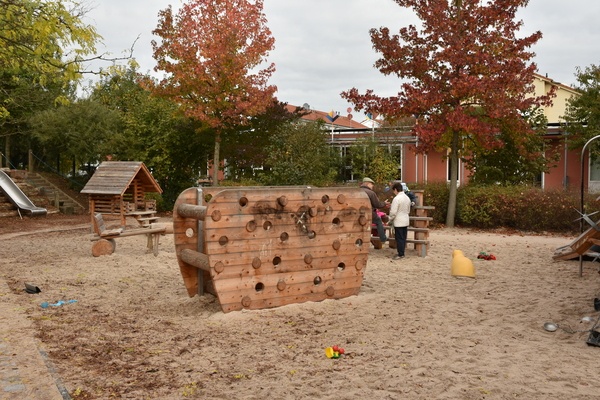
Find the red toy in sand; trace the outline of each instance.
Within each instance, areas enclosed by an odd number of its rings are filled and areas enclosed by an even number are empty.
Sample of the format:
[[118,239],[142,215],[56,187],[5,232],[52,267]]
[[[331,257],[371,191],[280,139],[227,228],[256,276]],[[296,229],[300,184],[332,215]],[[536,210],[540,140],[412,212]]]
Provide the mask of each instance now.
[[477,258],[479,259],[490,260],[496,260],[496,257],[492,254],[488,254],[485,252],[480,252]]

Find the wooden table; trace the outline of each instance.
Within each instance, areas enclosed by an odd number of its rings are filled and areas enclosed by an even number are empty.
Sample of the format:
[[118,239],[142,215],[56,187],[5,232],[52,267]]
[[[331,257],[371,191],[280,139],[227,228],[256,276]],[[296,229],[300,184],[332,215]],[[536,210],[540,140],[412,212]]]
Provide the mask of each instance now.
[[124,215],[130,216],[136,219],[136,220],[140,225],[142,227],[149,227],[152,223],[157,222],[159,218],[154,210],[147,211],[139,211],[129,212]]

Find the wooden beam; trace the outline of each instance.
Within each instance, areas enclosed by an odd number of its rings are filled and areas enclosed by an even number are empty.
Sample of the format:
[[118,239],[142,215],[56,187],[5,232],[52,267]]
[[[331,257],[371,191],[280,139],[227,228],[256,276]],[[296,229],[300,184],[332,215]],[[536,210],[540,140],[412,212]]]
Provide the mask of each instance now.
[[183,249],[180,253],[180,259],[190,265],[200,269],[204,271],[210,272],[211,268],[209,263],[209,259],[207,255],[190,249]]
[[206,206],[195,205],[191,204],[183,203],[184,204],[179,204],[177,208],[177,212],[181,217],[186,218],[192,218],[198,220],[204,221],[206,216],[207,208]]

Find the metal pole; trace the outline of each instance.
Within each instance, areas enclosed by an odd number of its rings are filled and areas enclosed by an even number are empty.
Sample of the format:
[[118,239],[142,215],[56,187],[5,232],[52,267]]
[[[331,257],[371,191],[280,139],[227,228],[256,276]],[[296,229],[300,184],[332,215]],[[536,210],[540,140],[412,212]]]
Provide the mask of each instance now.
[[[580,180],[581,178],[580,187],[580,211],[582,218],[580,221],[580,232],[583,233],[583,227],[584,221],[583,217],[584,213],[584,156],[587,146],[593,141],[600,138],[600,134],[590,139],[586,142],[582,149],[581,155],[581,159]],[[579,276],[582,277],[583,267],[583,255],[580,255],[579,258],[580,263],[579,270]]]

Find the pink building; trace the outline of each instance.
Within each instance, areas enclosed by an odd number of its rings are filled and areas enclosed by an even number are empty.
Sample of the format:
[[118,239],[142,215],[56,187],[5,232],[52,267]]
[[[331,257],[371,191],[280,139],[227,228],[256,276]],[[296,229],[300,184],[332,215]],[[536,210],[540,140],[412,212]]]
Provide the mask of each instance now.
[[[410,131],[410,125],[400,129],[379,128],[376,121],[368,121],[369,125],[352,120],[340,115],[332,124],[327,112],[312,110],[303,119],[311,121],[320,119],[325,122],[327,130],[331,131],[331,143],[340,149],[341,155],[347,155],[352,144],[359,138],[371,135],[378,138],[380,144],[390,147],[390,151],[397,153],[399,173],[397,178],[409,183],[449,182],[449,161],[443,153],[433,152],[422,154],[417,153],[418,140]],[[554,81],[536,73],[534,83],[536,96],[547,93],[552,87],[556,87],[556,96],[551,107],[544,108],[544,113],[549,122],[545,136],[548,154],[558,151],[562,158],[540,177],[541,188],[552,189],[579,190],[581,183],[581,149],[568,150],[568,132],[562,123],[568,100],[573,96],[577,96],[578,92],[572,88]],[[600,192],[600,165],[591,165],[587,154],[583,164],[584,186],[592,192]],[[461,161],[459,167],[459,186],[469,182],[470,172]],[[349,171],[344,178],[349,181],[356,180],[353,171]],[[295,105],[289,108],[295,110]]]

